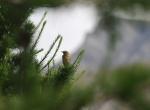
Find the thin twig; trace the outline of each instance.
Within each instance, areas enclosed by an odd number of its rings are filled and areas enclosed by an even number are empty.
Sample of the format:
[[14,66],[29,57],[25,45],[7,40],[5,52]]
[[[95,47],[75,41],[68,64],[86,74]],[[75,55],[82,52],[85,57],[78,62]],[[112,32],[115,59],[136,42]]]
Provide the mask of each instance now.
[[41,49],[39,50],[33,54],[35,54],[35,55],[43,51],[45,49]]
[[59,39],[60,38],[62,37],[59,35],[58,35],[54,42],[52,44],[49,49],[45,55],[39,63],[39,65],[46,59],[48,55],[51,51],[56,43]]
[[47,14],[47,11],[46,11],[43,16],[39,23],[38,24],[33,31],[34,32],[39,28]]
[[[56,55],[59,49],[62,42],[62,37],[60,37],[59,43],[57,47],[55,52],[51,58],[47,63],[48,64],[45,64],[44,68],[43,66],[41,70],[42,70],[48,65],[49,65]],[[59,34],[59,36],[60,36],[60,35]]]
[[81,50],[78,56],[75,60],[73,64],[75,68],[79,65],[84,53],[84,50]]
[[46,21],[44,21],[42,27],[36,40],[32,47],[32,50],[35,48],[40,38],[44,28],[45,27]]

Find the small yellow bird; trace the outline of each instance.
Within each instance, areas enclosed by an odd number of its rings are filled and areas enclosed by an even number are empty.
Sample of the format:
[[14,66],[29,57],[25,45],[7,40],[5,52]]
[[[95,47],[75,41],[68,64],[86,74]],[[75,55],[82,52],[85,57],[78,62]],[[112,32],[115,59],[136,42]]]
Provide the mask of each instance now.
[[64,66],[68,66],[69,65],[71,60],[71,56],[69,52],[67,51],[62,51],[63,55],[62,56],[62,61]]

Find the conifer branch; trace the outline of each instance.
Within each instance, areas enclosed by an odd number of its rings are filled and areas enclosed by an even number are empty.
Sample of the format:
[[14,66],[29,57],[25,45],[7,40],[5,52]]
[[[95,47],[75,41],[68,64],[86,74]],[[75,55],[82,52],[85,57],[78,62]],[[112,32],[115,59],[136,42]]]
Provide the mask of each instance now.
[[57,41],[61,38],[61,39],[63,38],[59,35],[58,35],[54,42],[52,44],[49,49],[45,55],[39,63],[39,65],[45,60],[55,45]]
[[[62,42],[62,38],[63,39],[59,34],[58,38],[60,38],[58,45],[55,52],[51,58],[47,63],[48,64],[45,64],[44,68],[43,66],[41,70],[42,70],[49,65],[56,55],[59,49]],[[55,43],[56,43],[56,42],[55,41]]]
[[[3,13],[0,13],[0,17],[3,21],[4,23],[5,21],[5,19],[3,15],[1,14]],[[4,25],[5,29],[8,31],[9,31],[8,27],[5,23]]]
[[43,51],[45,49],[41,49],[39,50],[33,54],[35,54],[35,55]]
[[36,40],[32,47],[32,50],[35,48],[40,38],[44,28],[45,27],[46,21],[44,21],[42,27]]
[[78,56],[75,60],[73,64],[74,68],[76,69],[79,65],[83,56],[84,52],[84,50],[81,50]]
[[33,32],[34,32],[39,28],[46,16],[47,15],[47,11],[46,11],[43,16],[39,23],[38,24],[34,29]]

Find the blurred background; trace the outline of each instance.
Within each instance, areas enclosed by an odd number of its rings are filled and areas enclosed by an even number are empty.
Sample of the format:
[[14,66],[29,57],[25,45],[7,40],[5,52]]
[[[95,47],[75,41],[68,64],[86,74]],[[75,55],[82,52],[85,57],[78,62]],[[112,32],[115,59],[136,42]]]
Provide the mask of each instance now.
[[[146,0],[85,0],[6,0],[2,0],[0,7],[0,9],[3,9],[0,14],[0,21],[2,25],[1,27],[0,25],[2,40],[0,39],[5,45],[0,45],[1,53],[5,54],[0,56],[2,62],[0,66],[3,74],[1,75],[4,80],[0,83],[2,86],[1,91],[7,94],[10,101],[6,102],[2,107],[5,106],[7,110],[7,102],[15,110],[20,110],[19,108],[43,110],[43,106],[47,110],[51,109],[54,110],[131,110],[150,110],[150,64],[149,66],[150,58],[150,16],[149,12],[150,6],[150,1]],[[63,65],[61,59],[62,55],[61,50],[68,50],[71,54],[72,58],[72,62],[76,59],[82,49],[86,51],[85,52],[80,65],[80,70],[85,70],[78,74],[85,73],[82,77],[80,76],[72,81],[72,77],[75,72],[74,69],[74,65],[70,67]],[[36,50],[33,45],[30,50],[30,42],[32,45],[32,34],[34,33],[34,35],[33,41],[35,41],[41,30],[42,24],[35,34],[32,30],[34,26],[29,21],[31,20],[37,27],[45,12],[47,13],[43,21],[45,20],[43,32],[38,42],[35,42]],[[55,53],[59,46],[55,47],[51,53],[43,59],[56,37],[61,45],[56,58],[54,53]],[[53,53],[55,58],[50,61],[54,63],[49,68],[49,63],[47,68],[43,70],[44,60],[46,62],[53,57]],[[7,49],[17,49],[20,51],[13,56]],[[36,54],[40,63],[33,58]],[[70,84],[77,81],[75,87]],[[55,66],[55,63],[62,66],[59,67]],[[9,97],[9,93],[13,94],[13,97]],[[59,35],[63,36],[63,42],[61,43],[62,38]],[[7,99],[7,95],[3,97]],[[29,101],[31,97],[33,100]],[[29,106],[28,103],[30,104],[33,106]],[[38,51],[42,49],[44,51]]]
[[[60,50],[68,50],[72,55],[72,59],[76,58],[77,55],[81,49],[85,50],[84,56],[81,62],[80,67],[81,69],[86,71],[82,78],[80,80],[78,84],[83,84],[87,83],[92,82],[100,71],[106,69],[112,69],[120,67],[124,65],[129,65],[133,64],[138,63],[149,65],[150,57],[150,19],[149,8],[150,2],[146,1],[139,0],[135,1],[125,0],[121,0],[117,1],[113,0],[80,0],[76,1],[63,5],[57,8],[41,8],[35,9],[33,13],[30,18],[36,25],[38,23],[43,13],[46,11],[48,12],[46,17],[47,23],[44,31],[40,40],[37,48],[44,48],[46,51],[52,41],[58,34],[62,35],[64,39],[62,44]],[[129,110],[131,109],[128,104],[120,102],[114,98],[110,98],[109,100],[102,99],[102,101],[98,100],[90,107],[84,110],[101,110]],[[129,80],[120,78],[125,77],[124,74],[113,76],[119,78],[114,80],[118,83],[122,83],[122,85],[116,86],[119,88],[115,89],[116,85],[109,87],[103,87],[108,89],[108,91],[117,91],[127,86],[124,85],[131,86],[126,82],[121,82],[119,79],[124,80]],[[61,57],[62,55],[60,51],[55,58],[56,62],[61,63]],[[113,78],[109,81],[104,81],[104,86],[110,86],[113,82]],[[45,52],[43,51],[38,57],[38,59],[43,56]],[[129,78],[133,70],[127,72]],[[136,71],[141,70],[139,66]],[[110,83],[110,85],[105,85],[105,83]],[[135,100],[137,105],[139,100]],[[148,109],[140,105],[146,110]],[[120,70],[121,74],[124,71]],[[126,68],[125,70],[129,70]],[[105,77],[101,77],[105,79]],[[123,95],[125,95],[123,91]],[[119,92],[116,93],[119,94]]]
[[[112,1],[86,1],[80,1],[72,2],[68,5],[63,5],[57,8],[39,8],[34,10],[33,14],[29,18],[37,25],[45,11],[48,13],[46,17],[47,23],[37,48],[39,49],[43,48],[45,50],[39,54],[38,59],[42,57],[48,49],[54,39],[58,34],[62,35],[64,39],[60,49],[60,51],[64,50],[69,50],[74,58],[81,48],[85,50],[85,55],[81,63],[81,67],[90,71],[96,71],[105,65],[109,64],[109,66],[114,67],[130,63],[141,62],[148,63],[150,59],[150,52],[149,50],[150,46],[149,42],[150,38],[150,26],[149,24],[150,16],[148,13],[149,11],[139,5],[135,3],[131,10],[129,6],[134,4],[130,3],[125,5],[127,6],[121,7],[124,3],[119,3],[115,5],[114,1],[114,6],[110,6]],[[55,58],[57,62],[61,62],[61,57],[62,53],[59,52]],[[106,26],[104,26],[104,23],[108,23]],[[123,0],[119,2],[124,2]],[[109,44],[111,45],[109,48]]]
[[[29,19],[31,20],[37,25],[41,19],[45,11],[47,14],[45,20],[47,20],[47,23],[42,34],[42,36],[40,40],[39,41],[37,48],[39,49],[43,48],[45,50],[39,54],[38,59],[40,59],[45,53],[49,48],[49,47],[53,41],[56,37],[56,36],[60,34],[62,37],[63,35],[63,42],[58,53],[56,57],[56,61],[59,62],[60,62],[62,54],[61,51],[66,50],[73,54],[75,52],[79,49],[85,40],[86,38],[87,33],[89,33],[93,31],[96,25],[97,20],[96,10],[93,4],[89,5],[82,4],[78,3],[74,3],[68,6],[62,6],[58,8],[55,9],[51,8],[41,8],[35,9],[33,14],[31,15]],[[48,58],[49,59],[50,55]]]

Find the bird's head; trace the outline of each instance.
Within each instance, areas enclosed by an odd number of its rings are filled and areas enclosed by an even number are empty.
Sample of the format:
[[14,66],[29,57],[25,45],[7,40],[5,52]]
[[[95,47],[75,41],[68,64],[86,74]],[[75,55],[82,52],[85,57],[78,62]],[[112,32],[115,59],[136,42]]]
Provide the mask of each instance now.
[[69,52],[65,50],[66,51],[63,51],[61,52],[65,55],[69,54]]

